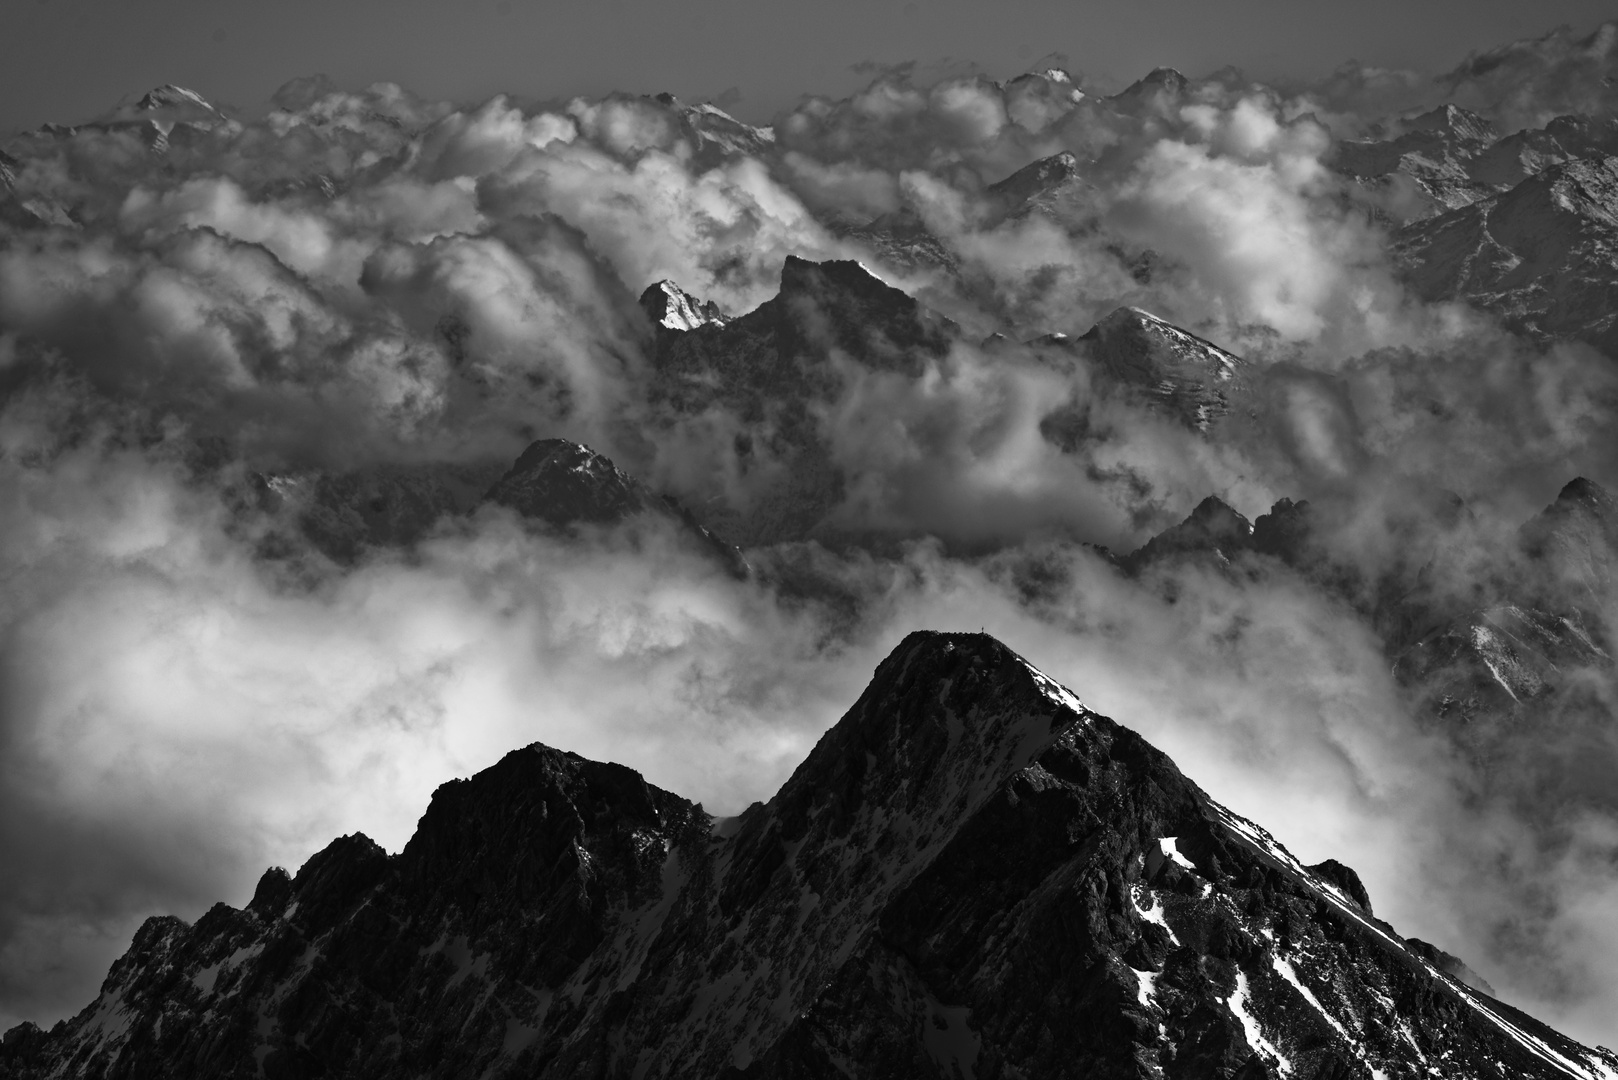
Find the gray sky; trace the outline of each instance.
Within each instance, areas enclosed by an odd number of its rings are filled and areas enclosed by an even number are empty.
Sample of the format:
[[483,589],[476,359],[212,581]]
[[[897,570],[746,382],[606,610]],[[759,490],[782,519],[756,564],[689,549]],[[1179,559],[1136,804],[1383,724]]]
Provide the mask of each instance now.
[[1567,23],[1584,30],[1612,12],[1610,0],[1471,0],[1327,2],[1320,0],[1238,0],[1217,5],[1193,0],[1015,0],[992,4],[962,0],[747,0],[552,0],[280,0],[7,0],[0,8],[0,131],[88,119],[120,99],[169,81],[187,86],[218,102],[256,110],[287,78],[324,72],[346,87],[387,79],[434,98],[478,99],[501,91],[530,96],[663,91],[697,101],[736,87],[743,95],[732,111],[757,122],[806,92],[846,92],[862,79],[851,67],[862,62],[969,60],[996,76],[1014,74],[1053,52],[1064,53],[1075,71],[1098,81],[1127,82],[1155,66],[1172,65],[1194,75],[1231,63],[1268,79],[1321,74],[1350,57],[1371,64],[1445,71],[1469,52]]

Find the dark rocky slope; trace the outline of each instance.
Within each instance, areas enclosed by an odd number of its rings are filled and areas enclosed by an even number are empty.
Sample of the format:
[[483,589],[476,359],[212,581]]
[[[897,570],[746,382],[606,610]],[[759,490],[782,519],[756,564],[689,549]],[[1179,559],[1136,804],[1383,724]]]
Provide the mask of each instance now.
[[1413,290],[1426,300],[1463,299],[1498,315],[1512,328],[1541,340],[1569,338],[1583,341],[1618,357],[1618,315],[1611,300],[1618,290],[1618,157],[1597,156],[1556,164],[1524,180],[1506,192],[1411,225],[1396,233],[1395,253]]
[[272,869],[245,910],[219,905],[192,926],[171,917],[150,919],[89,1008],[47,1032],[25,1025],[4,1036],[0,1076],[173,1077],[1156,1077],[1613,1077],[1618,1057],[1579,1046],[1449,974],[1443,953],[1402,939],[1375,917],[1353,871],[1334,862],[1304,868],[1260,828],[1214,803],[1163,755],[986,636],[914,633],[881,664],[871,685],[772,800],[721,822],[627,769],[532,745],[473,777],[440,787],[407,848],[390,857],[361,835],[338,839],[291,877]]
[[340,473],[261,477],[263,502],[294,517],[298,530],[327,556],[343,564],[355,562],[371,550],[408,548],[429,535],[445,519],[469,515],[484,506],[505,506],[528,520],[556,530],[641,524],[664,525],[677,542],[714,559],[737,576],[747,574],[747,565],[739,550],[715,536],[684,508],[618,468],[610,459],[579,443],[558,439],[534,441],[510,466],[495,461],[392,463]]
[[1121,568],[1134,576],[1177,560],[1212,560],[1224,568],[1250,557],[1249,568],[1261,572],[1269,558],[1287,564],[1317,586],[1358,610],[1380,637],[1396,677],[1417,696],[1421,710],[1468,728],[1468,742],[1488,741],[1531,718],[1541,719],[1560,710],[1567,689],[1580,686],[1579,673],[1612,668],[1601,612],[1611,599],[1618,558],[1618,502],[1595,483],[1579,477],[1567,484],[1552,504],[1521,527],[1515,544],[1482,560],[1464,595],[1436,583],[1451,582],[1441,536],[1412,537],[1404,562],[1391,563],[1374,580],[1330,543],[1330,524],[1320,521],[1310,504],[1283,499],[1253,523],[1215,497],[1206,498],[1187,518],[1118,560]]

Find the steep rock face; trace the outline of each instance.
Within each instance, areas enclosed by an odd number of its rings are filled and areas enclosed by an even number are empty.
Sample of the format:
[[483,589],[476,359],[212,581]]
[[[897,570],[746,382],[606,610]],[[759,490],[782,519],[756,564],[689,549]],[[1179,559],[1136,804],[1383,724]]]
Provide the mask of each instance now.
[[531,444],[505,474],[490,487],[483,502],[510,507],[524,517],[562,528],[578,525],[617,525],[638,518],[664,521],[672,525],[674,534],[736,575],[745,577],[749,568],[739,550],[715,536],[682,507],[657,494],[639,480],[618,469],[610,460],[581,444],[549,438]]
[[[1401,573],[1370,582],[1352,565],[1338,563],[1316,532],[1319,526],[1308,504],[1284,499],[1252,524],[1214,496],[1206,499],[1180,524],[1170,527],[1118,561],[1131,575],[1174,559],[1213,559],[1227,567],[1243,553],[1271,557],[1288,564],[1322,590],[1357,608],[1380,636],[1396,677],[1416,696],[1421,711],[1469,727],[1489,719],[1497,727],[1545,705],[1567,685],[1572,671],[1609,667],[1612,661],[1600,638],[1596,608],[1611,589],[1613,568],[1618,557],[1618,502],[1583,478],[1570,482],[1554,504],[1522,528],[1522,562],[1511,551],[1487,580],[1479,580],[1475,596],[1459,598],[1435,594],[1428,583],[1434,554],[1422,554]],[[1488,738],[1481,730],[1468,738]]]
[[660,330],[689,331],[705,325],[723,326],[729,320],[713,301],[702,301],[681,289],[675,282],[664,280],[649,286],[640,296],[640,305],[654,326]]
[[985,194],[1001,218],[1012,218],[1034,213],[1050,214],[1062,220],[1071,219],[1087,200],[1093,199],[1096,193],[1092,185],[1083,177],[1079,160],[1074,154],[1065,151],[1055,155],[1035,161],[987,188]]
[[413,464],[394,464],[300,479],[278,477],[265,480],[270,491],[298,503],[301,531],[321,550],[340,563],[357,561],[367,549],[408,547],[423,538],[441,518],[471,512],[503,467],[497,462],[466,464],[424,462]]
[[1618,357],[1618,313],[1610,302],[1618,287],[1618,156],[1569,161],[1542,171],[1502,194],[1406,227],[1396,235],[1395,253],[1412,288],[1427,300],[1464,299],[1501,316],[1513,328],[1540,339],[1574,338]]
[[1091,352],[1107,379],[1131,389],[1149,403],[1194,428],[1204,431],[1231,412],[1233,401],[1243,388],[1243,359],[1144,310],[1125,306],[1108,315],[1077,340]]
[[[1243,359],[1194,334],[1138,308],[1122,306],[1077,338],[1055,333],[1026,343],[1041,359],[1060,369],[1083,367],[1090,386],[1125,399],[1205,433],[1217,428],[1233,411],[1239,411],[1248,386]],[[1090,401],[1077,395],[1047,413],[1039,426],[1046,440],[1070,453],[1088,437],[1092,421]]]
[[1480,182],[1503,187],[1510,187],[1547,168],[1575,158],[1618,154],[1618,120],[1576,115],[1555,117],[1543,128],[1523,130],[1503,138],[1472,159],[1467,166],[1468,174]]
[[1339,142],[1333,159],[1337,169],[1352,176],[1386,182],[1397,177],[1425,195],[1432,213],[1465,206],[1494,194],[1497,189],[1472,171],[1472,161],[1498,139],[1493,127],[1477,115],[1453,105],[1444,105],[1422,114],[1395,122],[1387,138]]
[[660,499],[641,483],[617,468],[610,460],[582,445],[557,438],[535,441],[488,490],[486,501],[510,507],[525,517],[539,519],[561,527],[575,523],[612,524],[641,513],[664,508]]
[[1016,123],[1030,132],[1040,131],[1067,114],[1074,105],[1084,100],[1087,95],[1076,86],[1070,73],[1060,68],[1051,68],[1020,75],[1006,82],[1003,88],[1008,116]]
[[1169,115],[1176,113],[1184,98],[1190,81],[1176,69],[1164,67],[1155,69],[1106,101],[1117,111],[1134,116]]
[[763,156],[773,149],[777,137],[771,127],[757,127],[743,123],[710,101],[691,106],[685,104],[670,93],[658,93],[655,100],[671,109],[678,117],[696,151],[693,168],[702,171],[720,164],[736,154]]
[[846,224],[835,227],[838,235],[869,250],[878,263],[908,274],[931,272],[954,273],[959,267],[958,257],[929,230],[921,216],[907,207],[878,216],[862,224]]
[[1526,706],[1538,706],[1564,684],[1564,672],[1590,667],[1606,667],[1611,661],[1579,616],[1506,602],[1471,611],[1428,630],[1396,656],[1393,671],[1403,683],[1418,688],[1426,707],[1435,714],[1472,725],[1488,717],[1503,718],[1516,715]]
[[1618,562],[1618,500],[1598,484],[1579,476],[1563,487],[1554,501],[1542,513],[1522,527],[1521,540],[1526,555],[1544,564],[1550,579],[1546,587],[1561,592],[1565,600],[1573,605],[1598,604],[1611,594]]
[[1138,549],[1121,559],[1119,564],[1132,573],[1178,554],[1212,555],[1227,564],[1239,551],[1255,549],[1254,527],[1246,518],[1216,497],[1210,496],[1202,501],[1184,521],[1154,536]]
[[535,745],[437,791],[410,844],[391,857],[359,835],[338,840],[291,877],[272,869],[244,911],[219,905],[192,926],[170,917],[149,920],[90,1008],[48,1032],[23,1025],[0,1044],[0,1077],[194,1077],[1030,1077],[1614,1077],[1618,1058],[1577,1045],[1453,977],[1448,956],[1375,920],[1355,875],[1337,863],[1304,868],[1262,829],[1213,802],[1154,749],[985,636],[914,633],[882,663],[866,691],[771,801],[721,822],[626,770]]
[[391,464],[343,473],[261,477],[261,502],[273,510],[285,504],[292,512],[303,535],[330,558],[344,564],[355,562],[371,550],[408,548],[426,537],[442,520],[468,515],[484,505],[508,506],[522,517],[562,530],[581,525],[610,526],[648,519],[671,523],[673,534],[739,576],[747,575],[747,563],[739,551],[710,532],[695,517],[586,446],[557,438],[533,442],[509,467],[500,462]]
[[34,229],[52,226],[76,228],[77,224],[67,213],[65,209],[53,200],[18,189],[19,177],[25,166],[19,159],[0,151],[0,225],[23,229]]
[[784,261],[779,294],[752,311],[720,325],[708,322],[685,331],[660,328],[655,345],[652,399],[667,409],[674,423],[694,422],[718,404],[740,425],[733,435],[741,474],[735,486],[755,493],[747,505],[702,510],[717,531],[746,545],[804,538],[843,498],[845,481],[820,426],[820,417],[836,400],[852,376],[875,372],[917,376],[928,362],[943,356],[957,336],[956,326],[852,261],[811,262],[790,256]]
[[1566,484],[1554,502],[1519,530],[1519,561],[1507,568],[1488,603],[1429,628],[1396,656],[1395,672],[1408,683],[1419,687],[1432,710],[1473,725],[1492,720],[1480,734],[1486,738],[1500,733],[1486,730],[1526,714],[1552,712],[1574,671],[1610,668],[1612,661],[1602,634],[1600,612],[1611,600],[1618,554],[1618,500],[1582,476]]
[[1013,205],[1020,205],[1057,187],[1079,178],[1078,159],[1072,153],[1064,151],[1055,155],[1035,161],[988,187],[987,192]]

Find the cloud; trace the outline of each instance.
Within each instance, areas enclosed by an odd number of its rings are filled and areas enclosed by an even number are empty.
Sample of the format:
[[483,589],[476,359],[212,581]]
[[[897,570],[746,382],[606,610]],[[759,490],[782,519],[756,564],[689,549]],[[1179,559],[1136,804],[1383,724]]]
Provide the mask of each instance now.
[[1583,37],[1566,25],[1536,39],[1523,40],[1473,54],[1439,80],[1450,100],[1491,117],[1507,132],[1541,126],[1556,116],[1577,113],[1611,118],[1618,109],[1618,87],[1613,78],[1618,69],[1618,21],[1606,21]]
[[[1221,800],[1271,826],[1306,859],[1339,857],[1359,868],[1388,918],[1463,955],[1508,993],[1590,1038],[1607,1038],[1618,1005],[1610,911],[1614,808],[1567,763],[1610,762],[1611,673],[1591,669],[1519,773],[1488,773],[1412,704],[1359,601],[1389,581],[1459,604],[1485,574],[1527,573],[1499,560],[1519,524],[1575,473],[1618,479],[1611,362],[1580,346],[1530,347],[1468,309],[1409,298],[1390,269],[1384,234],[1323,165],[1333,137],[1369,130],[1386,104],[1428,91],[1405,74],[1354,68],[1285,95],[1228,75],[1166,90],[1144,111],[1043,73],[1000,84],[972,72],[888,69],[847,100],[807,99],[767,133],[702,134],[719,120],[668,100],[619,95],[532,107],[501,96],[472,108],[424,101],[389,83],[352,93],[315,79],[287,85],[269,116],[175,138],[161,155],[128,130],[81,129],[18,144],[17,190],[67,207],[80,227],[0,227],[0,859],[0,1012],[46,1019],[81,1004],[141,916],[243,900],[265,864],[295,865],[333,835],[361,828],[397,849],[435,786],[534,738],[643,769],[651,779],[726,813],[769,795],[909,629],[984,627],[1162,746]],[[492,509],[440,524],[423,544],[334,567],[252,495],[261,479],[424,462],[509,459],[536,437],[581,438],[687,502],[702,520],[770,518],[787,538],[747,553],[758,573],[737,582],[655,528],[548,533]],[[961,323],[952,349],[875,371],[840,351],[814,360],[815,394],[798,403],[818,457],[799,456],[771,408],[667,407],[638,293],[665,277],[736,316],[775,295],[785,257],[828,258],[854,252]],[[1246,356],[1231,416],[1204,434],[1094,380],[1082,347],[1020,344],[1056,330],[1075,336],[1122,303],[1157,312]],[[1333,595],[1271,559],[1163,567],[1132,581],[1084,542],[1129,549],[1211,493],[1256,516],[1281,496],[1309,498],[1324,523],[1323,546],[1367,583]],[[1468,61],[1455,86],[1509,115],[1587,99],[1608,38],[1560,35]],[[1022,207],[988,190],[1017,169],[1067,152],[1072,169]],[[910,230],[889,246],[848,230],[883,217]],[[896,269],[891,253],[924,240],[947,258]]]
[[[631,146],[640,151],[627,162],[590,143],[555,144],[519,155],[509,167],[480,181],[479,202],[485,213],[504,218],[525,214],[556,213],[580,229],[635,293],[658,280],[670,279],[732,311],[747,311],[774,293],[782,260],[789,254],[824,257],[835,250],[827,234],[796,197],[776,183],[759,161],[743,158],[693,176],[680,155],[654,145],[641,147],[634,140],[653,136],[623,119],[597,121],[613,147]],[[667,119],[655,128],[659,139],[673,140],[674,124]]]

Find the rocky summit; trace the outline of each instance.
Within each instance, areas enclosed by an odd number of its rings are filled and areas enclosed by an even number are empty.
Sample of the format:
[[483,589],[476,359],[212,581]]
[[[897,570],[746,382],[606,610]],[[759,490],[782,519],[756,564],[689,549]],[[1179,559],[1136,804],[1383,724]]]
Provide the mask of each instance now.
[[47,1032],[25,1023],[4,1035],[0,1077],[975,1077],[1604,1078],[1618,1077],[1618,1055],[1578,1045],[1492,997],[1461,961],[1380,921],[1354,871],[1334,861],[1304,867],[1262,828],[1216,803],[1136,733],[1095,712],[998,641],[983,635],[918,632],[880,664],[867,690],[770,801],[721,820],[629,770],[535,744],[437,790],[411,841],[394,856],[359,834],[337,839],[293,876],[271,869],[244,910],[219,904],[196,922],[150,918],[89,1007]]

